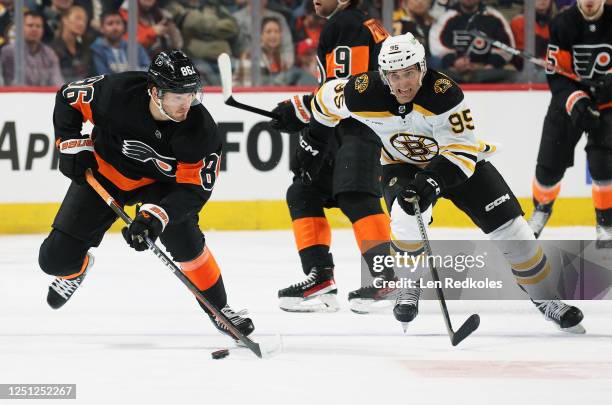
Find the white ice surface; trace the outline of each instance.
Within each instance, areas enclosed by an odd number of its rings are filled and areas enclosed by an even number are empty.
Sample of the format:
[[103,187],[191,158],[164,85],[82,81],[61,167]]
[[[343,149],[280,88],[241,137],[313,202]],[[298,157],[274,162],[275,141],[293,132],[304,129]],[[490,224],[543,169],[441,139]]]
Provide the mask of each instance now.
[[[211,360],[210,352],[228,345],[228,339],[218,334],[182,284],[149,252],[137,253],[126,247],[119,234],[109,234],[94,252],[97,261],[82,287],[65,307],[56,312],[45,305],[46,290],[51,278],[40,271],[37,264],[38,247],[45,235],[0,237],[0,383],[77,383],[77,403],[88,404],[364,404],[391,403],[396,404],[612,404],[612,301],[579,302],[585,316],[586,335],[578,336],[560,333],[527,302],[448,302],[455,327],[474,311],[481,315],[481,327],[455,349],[450,345],[436,301],[421,302],[420,314],[405,335],[391,314],[359,316],[349,312],[345,294],[359,286],[359,259],[351,230],[334,231],[332,251],[337,265],[336,278],[342,310],[332,314],[288,314],[277,308],[276,291],[302,278],[291,232],[282,231],[266,232],[207,232],[207,241],[221,267],[231,306],[248,308],[257,327],[253,339],[266,338],[279,331],[283,336],[284,351],[274,359],[260,360],[245,349],[233,349],[225,360]],[[553,239],[594,238],[593,228],[550,228],[543,236]],[[481,238],[478,231],[432,229],[432,239]],[[46,401],[19,401],[39,404]]]

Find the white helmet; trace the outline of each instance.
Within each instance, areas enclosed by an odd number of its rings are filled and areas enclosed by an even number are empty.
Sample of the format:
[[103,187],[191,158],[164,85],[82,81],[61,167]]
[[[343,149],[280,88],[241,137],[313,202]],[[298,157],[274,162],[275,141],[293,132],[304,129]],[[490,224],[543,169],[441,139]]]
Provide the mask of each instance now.
[[378,57],[379,72],[384,83],[388,85],[385,73],[395,70],[399,70],[407,68],[416,64],[421,72],[421,81],[426,72],[425,49],[421,43],[409,32],[404,34],[395,36],[389,37],[383,42]]

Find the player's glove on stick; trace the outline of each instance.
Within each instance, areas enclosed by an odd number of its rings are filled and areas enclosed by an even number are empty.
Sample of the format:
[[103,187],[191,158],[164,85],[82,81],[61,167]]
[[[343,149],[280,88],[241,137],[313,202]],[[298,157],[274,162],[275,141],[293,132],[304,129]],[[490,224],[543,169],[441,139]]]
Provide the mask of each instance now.
[[325,160],[328,148],[328,143],[313,138],[307,129],[300,134],[298,145],[296,147],[295,162],[298,165],[291,168],[297,176],[300,177],[304,184],[310,184],[317,176],[325,162]]
[[137,251],[143,251],[148,249],[148,245],[144,239],[148,237],[153,243],[163,231],[168,222],[168,216],[164,209],[156,205],[150,204],[143,204],[140,208],[136,217],[129,227],[123,227],[122,232],[123,236],[129,245]]
[[[598,128],[600,124],[600,114],[596,105],[586,93],[579,91],[572,94],[568,99],[566,106],[570,115],[572,124],[575,128],[588,133]],[[571,98],[577,98],[575,102],[571,105]]]
[[77,184],[82,185],[86,183],[85,176],[85,171],[89,168],[96,170],[98,166],[94,153],[93,142],[90,137],[84,138],[71,139],[63,141],[58,144],[58,148],[60,153],[59,158],[59,169],[61,173],[72,180]]
[[280,118],[271,121],[271,126],[280,131],[291,133],[297,132],[305,128],[310,121],[310,103],[312,99],[313,95],[307,95],[303,96],[295,95],[291,99],[280,102],[272,112],[278,115]]
[[410,215],[415,215],[414,209],[411,200],[417,196],[419,200],[419,209],[423,212],[429,208],[437,199],[441,193],[441,189],[439,181],[435,179],[432,175],[424,172],[419,172],[411,183],[407,184],[405,188],[398,197],[398,203],[403,210]]

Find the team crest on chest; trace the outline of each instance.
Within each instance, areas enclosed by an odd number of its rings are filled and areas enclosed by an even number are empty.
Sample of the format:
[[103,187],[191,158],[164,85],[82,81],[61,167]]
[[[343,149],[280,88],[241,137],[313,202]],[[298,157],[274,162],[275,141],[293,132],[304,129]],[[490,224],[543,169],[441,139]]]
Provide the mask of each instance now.
[[440,78],[442,79],[437,79],[434,84],[434,92],[438,94],[442,93],[442,94],[446,92],[451,86],[452,88],[452,82],[448,79],[444,78]]
[[428,162],[439,154],[439,146],[435,139],[425,136],[406,133],[399,133],[391,137],[390,142],[395,149],[401,154],[413,162],[422,163]]
[[363,93],[367,88],[369,84],[369,78],[367,74],[363,74],[359,76],[358,76],[355,81],[355,88],[359,93]]
[[127,157],[144,163],[147,162],[152,162],[153,164],[159,172],[169,177],[175,177],[173,164],[177,160],[174,158],[160,155],[150,146],[142,142],[134,140],[124,140],[122,147],[122,153]]

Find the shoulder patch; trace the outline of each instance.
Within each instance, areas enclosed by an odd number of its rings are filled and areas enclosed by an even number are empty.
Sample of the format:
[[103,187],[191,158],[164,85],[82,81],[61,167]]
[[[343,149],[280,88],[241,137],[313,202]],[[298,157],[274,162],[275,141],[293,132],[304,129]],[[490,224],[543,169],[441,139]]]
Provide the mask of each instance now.
[[453,85],[451,81],[449,79],[445,78],[440,78],[435,81],[434,86],[434,92],[438,94],[442,93],[442,94],[446,92]]
[[365,27],[369,30],[372,35],[374,42],[377,44],[381,42],[386,39],[389,35],[388,31],[381,25],[379,21],[373,18],[370,18],[363,23]]
[[363,93],[368,87],[369,83],[369,78],[367,73],[365,73],[355,78],[355,88],[359,93]]

